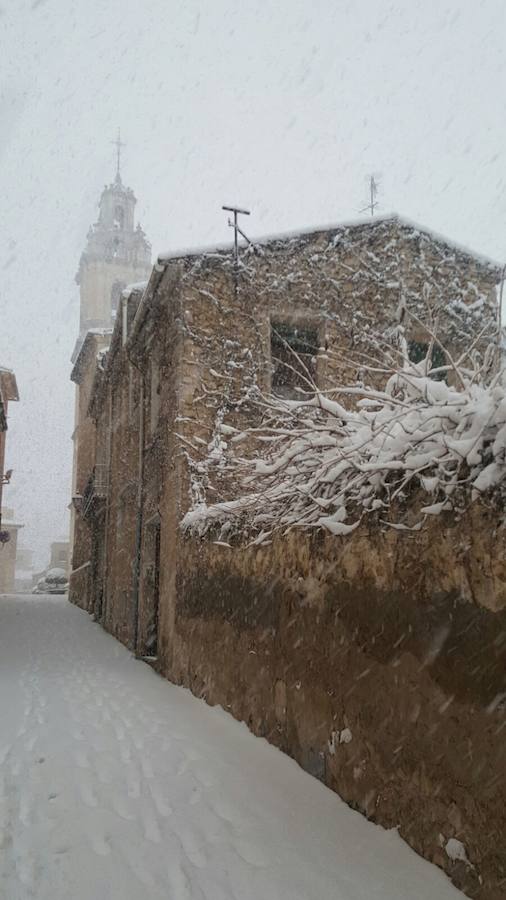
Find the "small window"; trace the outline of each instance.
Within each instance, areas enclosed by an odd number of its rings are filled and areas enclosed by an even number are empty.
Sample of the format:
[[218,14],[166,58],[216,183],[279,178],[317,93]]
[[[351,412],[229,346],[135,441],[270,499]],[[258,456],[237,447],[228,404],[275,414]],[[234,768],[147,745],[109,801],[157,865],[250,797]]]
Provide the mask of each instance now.
[[[412,340],[408,342],[408,348],[409,358],[412,362],[417,363],[425,359],[429,350],[429,343]],[[448,365],[444,351],[438,345],[434,345],[432,349],[431,368],[436,369]],[[435,380],[446,380],[446,372],[436,372],[431,377]]]
[[318,335],[316,327],[285,323],[273,322],[271,326],[271,353],[272,373],[271,388],[274,395],[290,399],[301,399],[302,392],[311,393],[311,387],[308,381],[316,382],[316,360],[318,349]]
[[116,228],[123,229],[124,225],[124,209],[120,206],[116,206],[114,213],[114,225]]

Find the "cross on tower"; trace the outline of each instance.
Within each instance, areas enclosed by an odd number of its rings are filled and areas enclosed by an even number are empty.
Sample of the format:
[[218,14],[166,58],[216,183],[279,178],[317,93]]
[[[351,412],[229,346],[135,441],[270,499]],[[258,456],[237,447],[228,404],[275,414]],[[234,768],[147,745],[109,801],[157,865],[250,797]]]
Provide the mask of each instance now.
[[120,136],[120,130],[118,127],[117,139],[111,143],[116,147],[117,161],[117,169],[116,176],[119,180],[120,176],[121,148],[127,145],[121,141]]

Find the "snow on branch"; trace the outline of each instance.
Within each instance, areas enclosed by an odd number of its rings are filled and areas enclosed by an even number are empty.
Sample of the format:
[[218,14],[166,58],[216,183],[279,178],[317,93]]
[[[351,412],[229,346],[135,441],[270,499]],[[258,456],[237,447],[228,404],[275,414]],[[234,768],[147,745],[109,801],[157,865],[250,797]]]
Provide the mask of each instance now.
[[257,544],[267,541],[274,532],[300,528],[324,528],[336,535],[349,535],[365,517],[373,516],[389,527],[418,530],[427,518],[449,509],[458,514],[472,501],[485,494],[500,495],[506,485],[506,378],[504,373],[489,374],[466,354],[455,361],[446,350],[447,366],[431,369],[432,347],[440,342],[433,335],[426,358],[417,363],[410,361],[406,344],[401,333],[399,366],[390,370],[382,389],[357,384],[337,386],[331,391],[308,390],[295,400],[257,395],[257,405],[263,410],[260,424],[230,438],[233,429],[228,427],[226,465],[240,496],[210,505],[200,503],[183,518],[182,529],[199,534],[220,527],[220,540],[238,532],[249,534]]

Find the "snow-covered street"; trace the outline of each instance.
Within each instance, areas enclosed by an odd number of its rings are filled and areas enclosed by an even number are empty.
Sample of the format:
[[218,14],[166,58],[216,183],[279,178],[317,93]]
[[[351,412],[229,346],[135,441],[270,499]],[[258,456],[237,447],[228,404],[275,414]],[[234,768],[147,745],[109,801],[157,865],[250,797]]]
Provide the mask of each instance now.
[[463,897],[439,870],[416,856],[398,836],[366,821],[284,755],[254,736],[221,709],[212,709],[185,690],[165,682],[63,597],[0,597],[0,897],[9,900],[133,900],[327,900],[453,900]]

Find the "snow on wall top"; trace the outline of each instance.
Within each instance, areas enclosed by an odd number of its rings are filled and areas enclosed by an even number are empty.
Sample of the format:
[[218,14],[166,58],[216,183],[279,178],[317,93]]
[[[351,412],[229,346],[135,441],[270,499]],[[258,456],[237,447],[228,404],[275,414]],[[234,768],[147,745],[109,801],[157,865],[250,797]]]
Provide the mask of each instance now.
[[143,292],[146,288],[148,284],[148,280],[144,280],[139,282],[130,284],[122,291],[121,296],[126,299],[129,299],[132,294],[137,293]]
[[[496,271],[498,281],[503,265],[460,244],[433,230],[394,213],[372,219],[359,218],[343,222],[279,233],[260,237],[251,242],[256,246],[264,249],[279,250],[297,243],[305,244],[311,239],[321,234],[330,233],[337,234],[358,229],[374,230],[380,227],[397,225],[405,234],[410,232],[413,237],[422,236],[453,251],[468,257],[489,270]],[[191,248],[181,248],[160,253],[157,258],[158,264],[163,266],[172,261],[186,258],[190,259],[204,256],[211,259],[214,255],[218,260],[233,253],[233,245],[229,242]]]
[[110,336],[113,332],[113,328],[90,328],[86,333],[79,348],[77,345],[72,358],[74,365],[70,377],[72,381],[76,381],[79,376],[82,364],[88,348],[93,338],[97,336],[100,337]]

